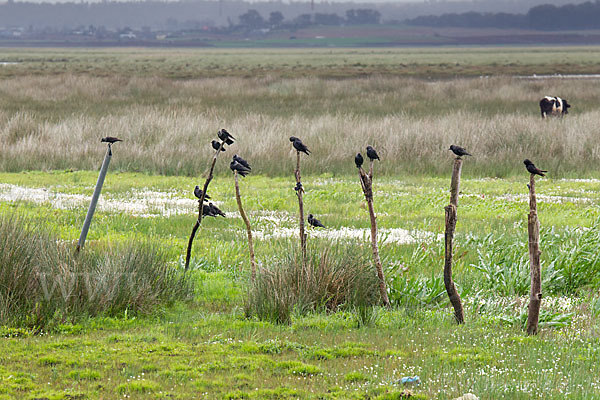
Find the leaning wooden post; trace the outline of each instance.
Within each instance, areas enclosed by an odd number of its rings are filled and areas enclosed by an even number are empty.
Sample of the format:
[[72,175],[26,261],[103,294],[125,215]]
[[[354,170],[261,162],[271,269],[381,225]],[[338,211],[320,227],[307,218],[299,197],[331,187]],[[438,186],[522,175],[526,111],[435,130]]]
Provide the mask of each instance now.
[[108,168],[110,162],[112,157],[112,152],[111,145],[109,142],[105,155],[99,174],[99,175],[86,216],[80,235],[76,249],[77,253],[84,246],[89,229],[97,204],[107,172]]
[[542,295],[541,290],[541,281],[540,258],[541,252],[539,248],[539,222],[537,214],[537,204],[535,190],[535,175],[531,173],[529,186],[530,208],[528,216],[528,222],[529,254],[531,273],[531,284],[530,299],[528,307],[527,335],[536,335],[538,332],[539,315]]
[[387,291],[382,265],[379,254],[377,240],[377,228],[376,217],[374,212],[373,201],[372,183],[373,171],[373,160],[370,163],[369,175],[366,174],[362,167],[359,167],[359,176],[364,195],[368,206],[371,228],[371,243],[373,256],[379,281],[379,285],[380,293],[384,306],[389,307],[390,303]]
[[303,263],[307,262],[306,261],[306,238],[304,221],[303,198],[303,192],[304,192],[301,181],[300,168],[300,151],[297,150],[297,165],[295,170],[296,186],[296,194],[298,198],[299,204],[299,234],[301,243],[301,247]]
[[192,246],[196,233],[201,223],[203,215],[203,204],[207,191],[209,184],[213,177],[213,173],[217,158],[221,151],[224,145],[224,141],[221,141],[219,148],[215,153],[213,157],[208,176],[205,182],[203,187],[201,199],[199,201],[199,210],[198,217],[192,231],[189,239],[187,248],[185,266],[185,271],[189,268]]
[[247,217],[242,205],[239,187],[238,178],[238,172],[234,171],[235,188],[236,194],[236,199],[239,211],[242,218],[245,223],[247,231],[248,243],[250,256],[251,268],[251,278],[253,282],[256,274],[256,264],[254,251],[253,244],[251,226],[249,220]]
[[444,279],[445,287],[454,310],[456,322],[460,324],[464,323],[464,313],[460,297],[452,278],[453,244],[453,240],[457,219],[457,211],[459,192],[461,168],[463,160],[459,157],[455,158],[451,182],[451,187],[450,204],[445,207],[445,252]]

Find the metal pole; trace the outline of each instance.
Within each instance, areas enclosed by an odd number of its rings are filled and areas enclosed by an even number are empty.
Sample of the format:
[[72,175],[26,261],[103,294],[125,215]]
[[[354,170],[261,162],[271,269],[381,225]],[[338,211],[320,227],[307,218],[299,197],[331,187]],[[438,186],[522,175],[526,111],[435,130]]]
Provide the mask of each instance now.
[[97,182],[91,201],[83,226],[77,246],[78,251],[82,248],[85,242],[93,216],[101,191],[112,155],[111,144],[108,144],[107,152],[106,153],[102,164]]

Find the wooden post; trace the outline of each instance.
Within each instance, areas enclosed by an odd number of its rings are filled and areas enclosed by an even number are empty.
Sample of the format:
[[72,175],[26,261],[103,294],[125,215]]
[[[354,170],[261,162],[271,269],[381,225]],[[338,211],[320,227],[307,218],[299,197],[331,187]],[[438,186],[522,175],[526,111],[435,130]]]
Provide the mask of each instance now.
[[298,198],[299,204],[299,233],[301,245],[303,264],[305,264],[306,260],[306,238],[304,221],[303,198],[303,193],[304,191],[301,185],[300,164],[300,151],[297,151],[297,164],[295,172],[296,184],[296,194]]
[[528,216],[528,223],[529,253],[531,273],[531,282],[530,301],[528,307],[527,335],[536,335],[538,332],[539,315],[542,295],[541,290],[541,281],[540,258],[541,252],[539,248],[539,222],[537,214],[537,204],[535,190],[535,175],[531,173],[529,186],[530,208]]
[[234,171],[235,188],[236,194],[236,199],[239,211],[242,218],[245,223],[247,231],[248,243],[250,256],[251,268],[251,278],[253,282],[256,274],[256,264],[254,251],[253,244],[251,226],[249,220],[247,217],[242,205],[239,187],[238,178],[238,172]]
[[373,171],[373,161],[371,161],[369,173],[368,176],[361,166],[359,169],[359,177],[368,207],[371,227],[371,243],[373,256],[379,281],[379,285],[380,293],[384,306],[389,307],[390,304],[381,261],[380,259],[377,242],[377,228],[376,217],[374,212],[373,201],[372,183]]
[[224,145],[224,141],[221,141],[219,148],[215,153],[213,157],[208,176],[204,184],[201,198],[199,201],[199,211],[197,220],[194,226],[189,239],[187,249],[186,255],[185,270],[189,269],[189,264],[191,256],[192,245],[197,231],[201,223],[203,215],[203,204],[208,187],[213,177],[213,173],[217,158],[221,151]]
[[456,321],[460,324],[464,323],[464,312],[459,294],[453,281],[452,274],[453,248],[453,240],[457,219],[457,211],[459,192],[461,168],[463,160],[459,157],[455,158],[451,182],[451,187],[450,204],[445,207],[445,252],[444,279],[445,287],[451,303],[453,307]]

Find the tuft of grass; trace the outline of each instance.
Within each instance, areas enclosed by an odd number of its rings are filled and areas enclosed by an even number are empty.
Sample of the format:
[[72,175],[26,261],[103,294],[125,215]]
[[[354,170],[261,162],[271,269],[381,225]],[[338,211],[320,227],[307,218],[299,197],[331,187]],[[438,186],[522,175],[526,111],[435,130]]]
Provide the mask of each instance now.
[[166,306],[177,300],[189,298],[192,292],[192,286],[188,277],[168,264],[164,253],[155,245],[147,243],[133,243],[112,247],[87,248],[77,255],[70,246],[57,240],[41,228],[29,225],[25,219],[15,214],[2,214],[0,218],[0,282],[0,325],[28,327],[37,330],[48,329],[55,325],[62,330],[62,322],[72,322],[83,317],[101,315],[111,316],[120,315],[148,314],[159,306]]
[[297,361],[283,361],[275,364],[275,369],[281,370],[291,375],[306,376],[316,375],[322,373],[323,371],[320,367],[313,365]]
[[117,392],[120,394],[143,394],[154,393],[160,389],[160,385],[155,382],[147,380],[134,380],[129,382],[122,384],[117,387]]
[[[596,220],[588,228],[569,227],[559,230],[553,227],[542,229],[540,240],[542,252],[542,287],[544,292],[556,295],[571,295],[586,288],[598,288],[600,284],[600,254],[596,251],[600,246],[600,220]],[[527,244],[525,238],[496,233],[468,240],[468,246],[474,247],[478,255],[478,262],[471,264],[472,268],[482,273],[484,286],[503,296],[523,296],[529,293],[530,283],[530,271]]]
[[360,246],[340,242],[327,246],[323,244],[309,246],[306,265],[302,261],[301,255],[294,250],[286,251],[280,259],[276,259],[271,266],[259,268],[255,281],[249,284],[244,307],[247,316],[255,316],[262,320],[266,320],[277,323],[290,323],[294,312],[301,315],[316,311],[335,311],[346,308],[351,310],[357,306],[365,310],[379,304],[378,283],[374,269]]
[[371,381],[370,377],[363,373],[359,371],[355,371],[347,374],[343,377],[346,382],[353,383],[362,383]]

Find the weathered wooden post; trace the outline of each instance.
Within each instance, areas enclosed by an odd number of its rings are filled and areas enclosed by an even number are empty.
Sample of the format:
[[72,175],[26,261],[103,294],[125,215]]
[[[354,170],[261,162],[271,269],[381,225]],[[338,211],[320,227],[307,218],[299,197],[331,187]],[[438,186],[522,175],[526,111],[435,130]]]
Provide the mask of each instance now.
[[538,332],[538,326],[542,295],[541,290],[541,275],[540,260],[541,252],[539,248],[539,222],[537,214],[537,204],[535,190],[535,174],[530,174],[529,197],[530,210],[528,216],[528,234],[529,246],[528,244],[531,273],[531,282],[530,299],[528,307],[527,335],[536,335]]
[[306,243],[307,239],[307,235],[305,232],[304,216],[303,203],[303,196],[304,190],[301,182],[300,167],[300,151],[296,149],[297,157],[297,162],[295,171],[296,185],[295,190],[298,198],[299,204],[299,233],[301,245],[303,264],[306,263],[307,254]]
[[234,171],[235,188],[236,194],[236,199],[239,211],[242,218],[246,226],[247,232],[249,250],[251,266],[251,278],[253,282],[256,274],[256,264],[253,243],[251,226],[248,217],[247,217],[242,205],[239,187],[238,178],[238,172]]
[[197,231],[201,223],[203,215],[203,205],[204,201],[207,191],[209,185],[213,177],[213,173],[217,158],[220,153],[225,143],[225,140],[221,140],[219,147],[214,154],[207,178],[204,184],[201,197],[199,201],[199,208],[198,217],[196,221],[192,231],[189,239],[187,248],[185,266],[185,270],[189,269],[189,265],[191,257],[192,245]]
[[377,225],[375,213],[374,214],[373,199],[372,183],[373,175],[373,167],[374,161],[371,159],[370,164],[369,175],[366,174],[362,167],[358,167],[359,173],[359,177],[368,208],[370,218],[371,230],[371,244],[374,261],[379,281],[379,285],[380,293],[384,306],[389,307],[390,303],[387,291],[381,260],[379,254],[377,240]]
[[76,251],[80,251],[83,246],[84,246],[89,229],[97,204],[102,188],[105,179],[112,155],[111,143],[108,143],[107,149],[100,171],[99,175],[86,216],[80,235],[76,249]]
[[462,163],[463,159],[459,156],[455,158],[451,182],[451,187],[450,204],[445,207],[445,252],[444,279],[445,287],[451,303],[453,307],[456,321],[460,324],[464,323],[464,313],[460,297],[452,278],[453,244],[453,240],[457,219],[457,211]]

